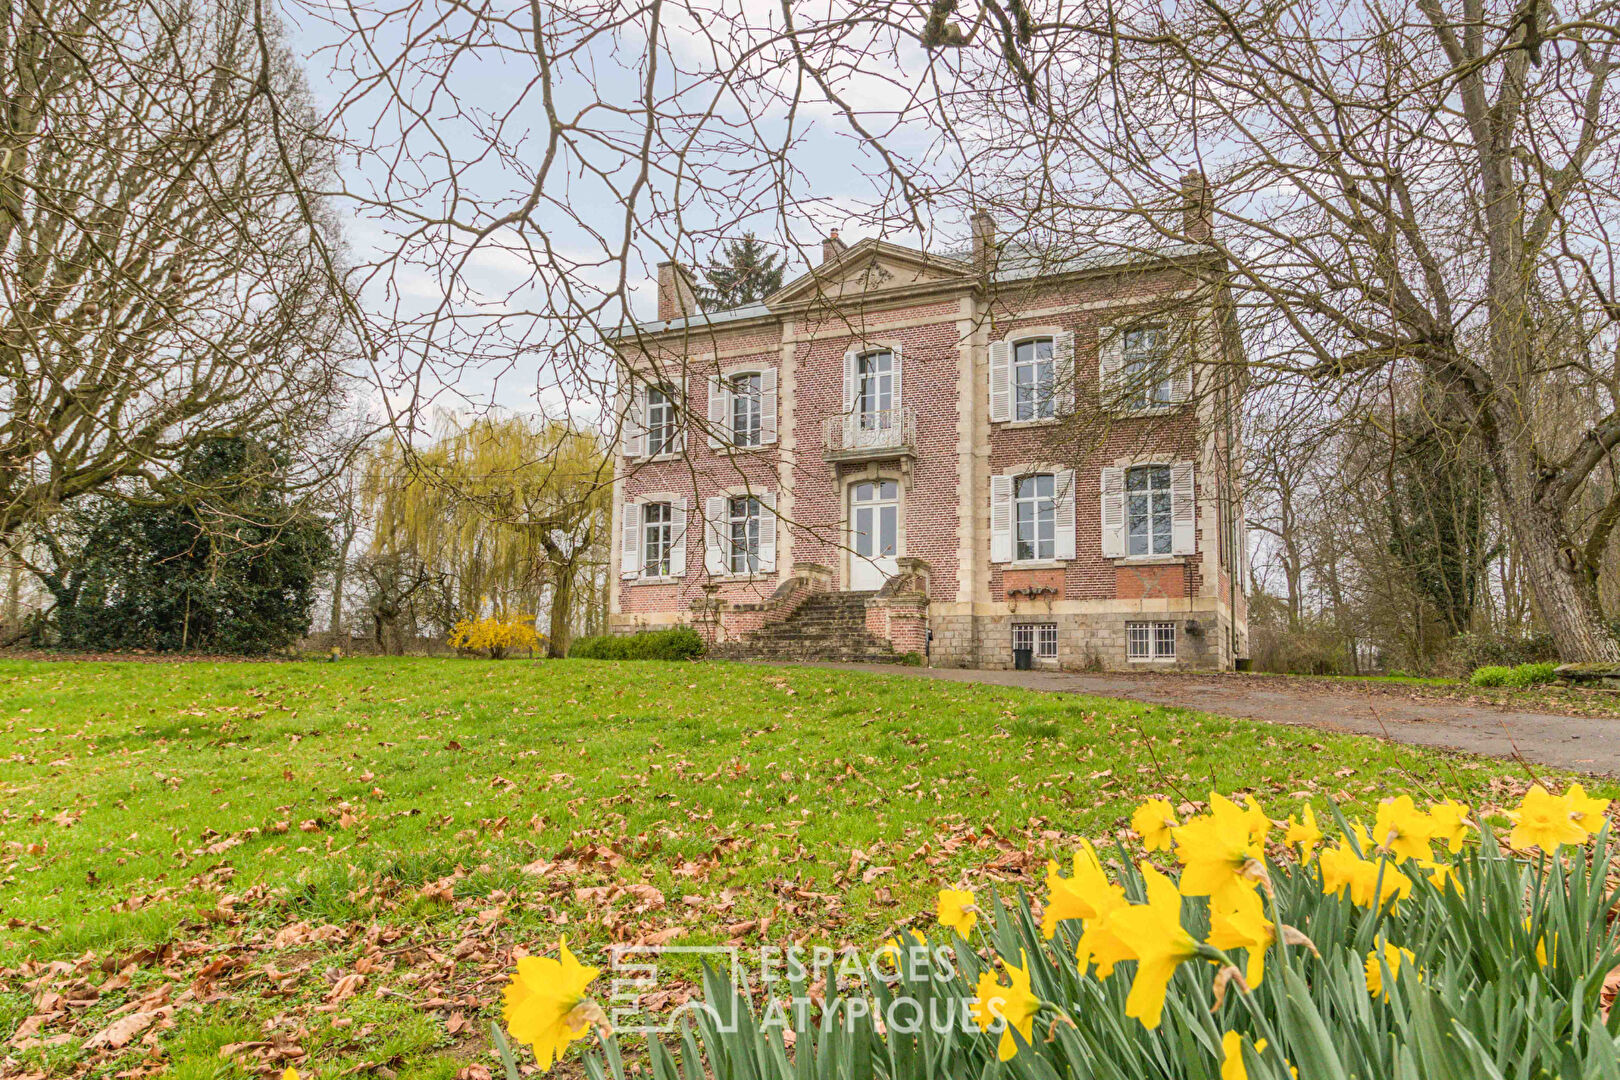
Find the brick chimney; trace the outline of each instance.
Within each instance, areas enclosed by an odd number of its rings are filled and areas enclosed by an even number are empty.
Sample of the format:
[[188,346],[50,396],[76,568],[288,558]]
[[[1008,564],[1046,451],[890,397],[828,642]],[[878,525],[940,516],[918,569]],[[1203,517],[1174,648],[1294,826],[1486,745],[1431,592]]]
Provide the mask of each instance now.
[[987,270],[994,262],[997,245],[995,221],[989,213],[981,210],[970,218],[972,245],[972,257],[975,267]]
[[847,250],[847,246],[839,237],[838,229],[834,228],[830,231],[830,235],[822,241],[822,255],[821,262],[825,264],[833,261]]
[[1207,243],[1213,238],[1213,204],[1206,178],[1199,171],[1189,171],[1183,176],[1181,185],[1182,203],[1182,231],[1188,241],[1195,243]]
[[658,289],[658,320],[665,321],[694,315],[699,311],[691,274],[675,260],[658,263],[657,271]]

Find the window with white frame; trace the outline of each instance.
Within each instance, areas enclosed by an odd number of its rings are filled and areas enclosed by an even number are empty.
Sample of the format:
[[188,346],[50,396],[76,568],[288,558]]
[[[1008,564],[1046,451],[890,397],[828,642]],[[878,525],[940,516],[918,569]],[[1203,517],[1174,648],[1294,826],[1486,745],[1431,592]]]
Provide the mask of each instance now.
[[1121,352],[1121,375],[1126,407],[1140,411],[1174,405],[1174,387],[1169,368],[1169,344],[1168,329],[1157,326],[1140,326],[1124,330]]
[[677,407],[674,396],[667,387],[654,386],[647,389],[646,417],[647,449],[648,457],[676,452],[678,424]]
[[1053,560],[1056,555],[1056,503],[1055,476],[1049,472],[1018,477],[1015,482],[1014,500],[1015,514],[1015,561]]
[[727,501],[727,525],[729,537],[728,569],[731,574],[751,574],[760,570],[760,525],[761,505],[759,499],[752,497],[734,497]]
[[1126,624],[1127,636],[1127,659],[1132,660],[1174,660],[1176,655],[1176,628],[1174,622],[1132,622]]
[[641,505],[642,518],[643,550],[642,572],[645,577],[670,577],[673,571],[671,556],[674,539],[674,517],[672,505],[666,502],[652,502]]
[[859,422],[863,430],[879,430],[893,426],[892,411],[894,407],[894,353],[887,351],[879,351],[860,355],[856,362],[856,405]]
[[1126,472],[1125,491],[1127,536],[1126,555],[1131,556],[1167,555],[1172,553],[1172,514],[1171,469],[1168,465],[1130,467]]
[[739,447],[751,447],[760,445],[762,436],[762,377],[759,372],[738,374],[732,377],[727,384],[731,409],[730,423],[732,444]]
[[1050,418],[1055,415],[1053,340],[1048,337],[1019,342],[1015,345],[1012,367],[1012,385],[1014,401],[1013,420],[1024,421]]
[[1013,649],[1030,649],[1037,660],[1056,660],[1058,652],[1058,632],[1056,623],[1025,623],[1013,625]]

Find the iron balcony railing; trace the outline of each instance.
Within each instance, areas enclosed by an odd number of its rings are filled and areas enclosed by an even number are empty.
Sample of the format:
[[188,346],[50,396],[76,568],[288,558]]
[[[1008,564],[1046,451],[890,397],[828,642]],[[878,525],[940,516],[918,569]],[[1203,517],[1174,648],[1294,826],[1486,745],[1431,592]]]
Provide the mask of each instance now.
[[858,456],[866,453],[908,451],[915,446],[915,419],[913,410],[909,406],[885,410],[862,411],[828,418],[825,423],[825,447],[828,455],[841,457]]

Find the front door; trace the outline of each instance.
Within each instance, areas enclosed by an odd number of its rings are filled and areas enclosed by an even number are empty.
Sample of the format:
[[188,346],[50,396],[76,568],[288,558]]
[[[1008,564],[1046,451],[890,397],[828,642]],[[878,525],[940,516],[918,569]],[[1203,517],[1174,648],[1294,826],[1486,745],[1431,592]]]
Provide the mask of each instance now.
[[849,588],[854,591],[871,591],[879,589],[897,570],[899,519],[899,486],[893,479],[858,482],[850,487],[849,530],[850,565]]

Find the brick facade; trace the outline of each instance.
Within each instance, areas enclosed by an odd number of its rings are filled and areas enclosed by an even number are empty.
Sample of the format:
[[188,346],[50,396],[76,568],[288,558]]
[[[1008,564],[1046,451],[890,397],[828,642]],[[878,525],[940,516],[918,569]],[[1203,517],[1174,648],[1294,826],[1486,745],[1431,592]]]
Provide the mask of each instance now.
[[[611,341],[620,356],[627,432],[644,422],[637,385],[667,387],[684,402],[684,447],[665,455],[620,454],[614,493],[612,626],[621,632],[688,621],[719,642],[734,642],[787,617],[814,591],[849,591],[858,571],[849,518],[852,485],[892,481],[898,493],[897,550],[876,578],[889,583],[868,602],[866,632],[889,641],[897,653],[926,653],[933,664],[1010,667],[1015,629],[1028,623],[1049,647],[1056,626],[1056,655],[1036,662],[1071,668],[1226,667],[1247,654],[1247,635],[1235,463],[1239,450],[1225,415],[1235,409],[1238,383],[1225,380],[1221,306],[1205,300],[1185,312],[1190,277],[1164,264],[1075,267],[1034,275],[976,267],[969,258],[943,258],[867,240],[847,249],[829,248],[827,262],[752,309],[629,326]],[[1122,321],[1171,307],[1192,327],[1197,394],[1142,416],[1112,413],[1099,395],[1101,342]],[[1104,471],[1173,464],[1192,471],[1188,490],[1168,497],[1186,531],[1175,553],[1133,557],[1104,553]],[[991,343],[1023,336],[1072,343],[1073,414],[1023,422],[990,420]],[[994,546],[993,489],[1034,473],[1072,476],[1073,552],[1057,542],[1050,558],[1012,561]],[[717,571],[703,517],[712,500],[752,496],[775,501],[775,562],[743,576]],[[881,350],[898,357],[897,414],[905,426],[879,445],[844,447],[847,355]],[[711,427],[708,397],[713,380],[749,371],[774,375],[774,440],[746,449],[729,446],[729,423]],[[623,560],[624,523],[650,502],[684,501],[686,532],[683,564],[650,581]],[[1155,631],[1165,640],[1173,626],[1174,656],[1135,656]]]

